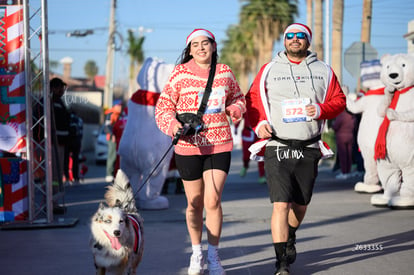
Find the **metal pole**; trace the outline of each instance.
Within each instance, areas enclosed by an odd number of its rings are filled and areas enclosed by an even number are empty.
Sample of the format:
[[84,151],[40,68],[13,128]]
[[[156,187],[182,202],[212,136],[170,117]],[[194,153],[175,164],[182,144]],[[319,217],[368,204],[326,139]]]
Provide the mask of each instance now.
[[25,76],[26,110],[26,134],[27,154],[28,196],[28,207],[29,219],[30,221],[34,219],[35,211],[35,195],[33,181],[34,183],[33,168],[33,163],[34,155],[33,151],[32,134],[31,127],[32,129],[32,114],[31,85],[31,78],[32,80],[31,71],[30,60],[31,60],[29,48],[30,48],[30,43],[29,34],[30,30],[29,26],[30,22],[29,18],[28,3],[29,0],[24,0],[23,6],[24,26],[24,44],[25,49],[24,53],[25,67]]
[[[53,205],[52,164],[55,164],[52,159],[52,128],[51,124],[52,120],[52,110],[49,84],[48,29],[47,6],[47,0],[32,1],[35,5],[29,5],[29,0],[22,0],[17,3],[23,6],[23,30],[25,78],[26,114],[26,147],[28,199],[29,223],[11,223],[1,227],[18,228],[43,227],[46,225],[57,226],[53,221]],[[78,220],[65,218],[58,221],[60,226],[73,226]],[[34,136],[33,131],[35,127],[43,128],[43,140],[40,140]],[[39,64],[39,70],[33,70],[32,65],[37,61]]]
[[47,220],[50,224],[53,220],[53,202],[52,169],[52,154],[51,131],[51,107],[50,100],[49,77],[49,60],[48,53],[49,49],[48,44],[48,30],[47,7],[47,0],[41,0],[41,7],[42,41],[41,47],[42,49],[42,54],[43,72],[42,79],[44,91],[43,97],[44,101],[45,119],[45,135],[46,149],[45,153],[46,159],[46,182]]
[[[36,185],[34,177],[34,169],[40,170],[44,169],[45,175],[45,186],[44,197],[46,214],[46,218],[49,223],[53,220],[52,191],[52,168],[50,129],[50,111],[48,58],[47,13],[47,0],[43,0],[39,1],[40,7],[36,9],[33,15],[30,14],[30,8],[29,0],[23,0],[24,29],[25,81],[26,103],[26,123],[27,135],[26,133],[28,176],[29,221],[33,221],[40,212],[44,212],[42,204],[37,210],[36,199],[36,189],[44,188]],[[44,153],[45,163],[41,164],[34,159],[35,147],[34,149],[32,130],[33,125],[32,118],[33,88],[34,80],[32,74],[31,61],[31,39],[41,36],[40,54],[35,56],[40,56],[41,60],[41,65],[40,70],[43,92],[43,102],[40,104],[43,109],[43,118],[38,117],[36,123],[44,126],[44,144],[37,144],[36,147],[41,155]],[[40,13],[41,25],[38,29],[35,27],[31,28],[31,22],[34,16]]]
[[362,42],[362,62],[366,61],[365,57],[366,53],[365,55],[366,50],[365,52],[366,42]]

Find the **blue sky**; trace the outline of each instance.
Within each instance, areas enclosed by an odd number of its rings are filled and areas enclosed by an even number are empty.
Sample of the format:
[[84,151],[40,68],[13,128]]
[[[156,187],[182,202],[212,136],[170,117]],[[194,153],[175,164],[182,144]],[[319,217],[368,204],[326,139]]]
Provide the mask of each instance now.
[[[152,31],[143,33],[146,38],[144,45],[144,52],[146,56],[158,57],[169,63],[175,63],[185,45],[186,36],[195,28],[207,28],[215,34],[219,49],[226,36],[226,31],[229,25],[238,23],[241,4],[240,0],[210,0],[204,1],[190,0],[118,0],[116,15],[118,32],[126,39],[128,29],[138,30],[139,26]],[[106,50],[111,0],[73,0],[67,1],[54,0],[48,1],[49,41],[49,56],[50,60],[58,61],[67,56],[71,57],[74,61],[72,68],[72,76],[79,77],[84,77],[84,65],[89,60],[94,60],[99,68],[98,74],[105,74]],[[414,19],[414,1],[408,0],[373,0],[373,14],[371,34],[371,45],[378,51],[379,57],[386,53],[392,54],[396,53],[407,52],[407,42],[402,36],[407,33],[407,22]],[[360,40],[360,35],[362,12],[362,0],[356,1],[345,1],[343,48],[344,52],[353,42]],[[115,80],[124,81],[128,75],[128,67],[129,63],[126,52],[126,42],[123,43],[122,50],[116,53],[115,62]],[[77,30],[93,29],[95,34],[84,37],[67,37],[66,33]],[[305,0],[299,0],[299,15],[295,21],[306,23],[306,9]],[[357,81],[344,68],[343,73],[343,84],[354,87]],[[279,43],[275,46],[276,51],[282,50],[283,45]],[[62,65],[56,71],[62,74]]]

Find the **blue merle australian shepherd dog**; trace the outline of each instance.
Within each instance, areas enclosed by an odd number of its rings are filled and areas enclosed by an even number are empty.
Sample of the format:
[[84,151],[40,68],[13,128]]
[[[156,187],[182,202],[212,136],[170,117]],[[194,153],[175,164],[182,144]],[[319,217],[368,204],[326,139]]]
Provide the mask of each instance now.
[[96,269],[96,274],[117,275],[136,274],[136,269],[142,258],[144,245],[143,232],[143,220],[139,214],[135,205],[134,193],[130,185],[129,180],[122,170],[118,170],[114,183],[109,187],[104,196],[106,204],[100,203],[98,210],[93,216],[91,220],[91,232],[90,247],[93,253],[94,261]]

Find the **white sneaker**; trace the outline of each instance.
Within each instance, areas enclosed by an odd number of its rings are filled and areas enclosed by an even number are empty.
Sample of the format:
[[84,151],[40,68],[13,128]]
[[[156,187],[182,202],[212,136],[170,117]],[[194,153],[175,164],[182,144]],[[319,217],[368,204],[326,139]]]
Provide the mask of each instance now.
[[190,265],[188,269],[188,275],[200,275],[204,274],[204,258],[202,254],[200,255],[192,255],[190,259]]
[[208,265],[209,275],[225,275],[226,273],[224,269],[221,264],[221,262],[217,254],[216,257],[212,259],[210,258],[208,258]]

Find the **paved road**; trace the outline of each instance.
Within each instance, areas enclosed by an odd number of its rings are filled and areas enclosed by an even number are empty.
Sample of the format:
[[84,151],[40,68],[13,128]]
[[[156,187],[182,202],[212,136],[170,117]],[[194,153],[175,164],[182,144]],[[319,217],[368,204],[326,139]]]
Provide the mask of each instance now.
[[[414,210],[392,210],[372,207],[369,203],[369,195],[356,194],[352,189],[356,179],[341,181],[336,180],[329,167],[322,164],[314,196],[303,224],[297,233],[297,242],[298,257],[290,272],[297,275],[319,274],[413,274],[414,264]],[[94,267],[88,246],[90,218],[103,198],[106,184],[104,182],[105,170],[104,166],[96,166],[89,160],[89,171],[85,180],[81,185],[67,188],[65,198],[68,209],[67,214],[55,217],[67,221],[75,218],[79,221],[72,227],[19,230],[0,230],[0,274],[11,275],[39,274],[73,275],[94,274]],[[220,247],[221,258],[228,275],[274,274],[274,253],[271,241],[269,225],[271,208],[267,195],[267,186],[256,183],[258,177],[255,163],[251,163],[251,168],[245,178],[240,178],[238,174],[241,166],[241,154],[239,150],[234,150],[231,170],[223,194],[224,223]],[[170,186],[169,191],[170,209],[161,211],[140,211],[145,221],[145,250],[143,260],[138,269],[138,274],[186,274],[190,253],[190,244],[185,223],[185,195],[174,195],[174,186]],[[203,240],[207,239],[204,232]]]

